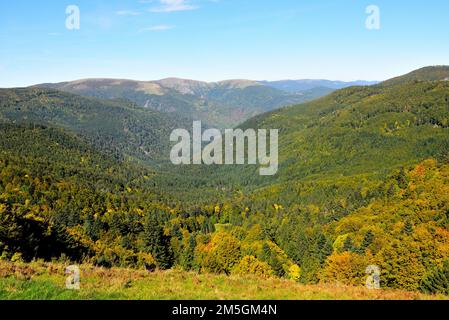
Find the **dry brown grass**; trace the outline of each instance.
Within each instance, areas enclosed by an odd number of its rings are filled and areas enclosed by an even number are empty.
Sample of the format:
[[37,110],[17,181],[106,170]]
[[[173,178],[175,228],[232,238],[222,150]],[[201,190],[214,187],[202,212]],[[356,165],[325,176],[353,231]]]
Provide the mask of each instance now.
[[[230,299],[245,300],[401,300],[448,299],[443,296],[430,296],[415,292],[409,292],[397,290],[369,290],[363,287],[351,287],[339,285],[302,285],[292,281],[277,278],[263,279],[251,276],[231,276],[189,273],[175,270],[150,272],[142,270],[120,269],[116,268],[110,269],[100,268],[89,265],[81,265],[81,290],[77,292],[67,292],[64,287],[66,277],[65,270],[66,266],[61,264],[37,262],[28,264],[0,262],[0,297],[4,299],[12,298],[17,299],[39,296],[39,291],[45,283],[46,298],[57,299],[115,299],[192,300],[204,299],[209,300],[226,300]],[[26,290],[32,290],[33,296]]]

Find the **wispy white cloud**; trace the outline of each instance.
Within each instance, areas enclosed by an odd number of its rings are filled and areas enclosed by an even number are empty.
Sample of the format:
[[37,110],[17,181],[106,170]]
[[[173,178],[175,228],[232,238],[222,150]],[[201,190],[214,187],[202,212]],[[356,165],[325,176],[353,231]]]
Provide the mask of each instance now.
[[117,11],[116,14],[122,16],[137,16],[141,15],[141,12],[137,11],[127,10],[119,10],[121,11]]
[[164,12],[168,13],[170,12],[185,11],[194,10],[198,8],[198,6],[191,5],[188,0],[159,0],[160,4],[159,6],[151,8],[149,12]]
[[144,28],[140,30],[141,32],[152,31],[165,31],[170,30],[175,28],[177,26],[169,25],[156,25],[152,26],[149,27],[145,28]]

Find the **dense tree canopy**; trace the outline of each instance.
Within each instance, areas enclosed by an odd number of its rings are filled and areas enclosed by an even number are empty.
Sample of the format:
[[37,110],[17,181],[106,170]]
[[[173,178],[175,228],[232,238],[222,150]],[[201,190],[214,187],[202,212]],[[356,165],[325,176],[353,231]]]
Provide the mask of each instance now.
[[107,267],[116,266],[153,269],[181,268],[201,272],[284,277],[305,283],[336,282],[354,285],[365,285],[367,265],[379,266],[382,287],[447,293],[447,264],[449,260],[449,83],[440,81],[396,81],[392,84],[344,89],[312,103],[288,108],[255,118],[242,127],[281,128],[279,175],[271,178],[259,177],[256,166],[225,167],[174,167],[162,161],[167,146],[160,142],[170,126],[180,121],[118,102],[83,98],[51,90],[35,89],[0,90],[0,259],[31,261],[35,259],[68,259]]

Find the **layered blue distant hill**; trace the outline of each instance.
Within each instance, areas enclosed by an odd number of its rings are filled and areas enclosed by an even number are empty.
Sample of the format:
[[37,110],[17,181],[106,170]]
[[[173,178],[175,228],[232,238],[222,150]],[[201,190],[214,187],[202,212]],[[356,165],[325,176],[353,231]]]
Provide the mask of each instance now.
[[326,89],[330,91],[341,89],[353,86],[361,86],[374,85],[380,83],[377,81],[367,81],[361,80],[350,82],[339,81],[323,80],[304,79],[300,80],[291,80],[269,81],[261,81],[262,84],[270,86],[277,89],[293,93],[316,89],[320,87],[322,91]]

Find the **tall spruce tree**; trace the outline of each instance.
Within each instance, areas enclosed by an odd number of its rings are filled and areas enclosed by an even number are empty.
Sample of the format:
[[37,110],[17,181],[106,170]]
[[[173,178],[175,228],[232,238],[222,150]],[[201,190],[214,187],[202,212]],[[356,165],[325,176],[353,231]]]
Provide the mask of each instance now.
[[194,268],[194,258],[195,254],[196,242],[194,235],[190,235],[187,244],[184,249],[181,260],[182,266],[185,270],[190,270]]
[[145,247],[146,251],[152,255],[156,261],[157,266],[161,269],[164,270],[171,268],[173,264],[173,255],[171,251],[170,245],[170,241],[169,237],[164,235],[164,231],[163,227],[159,222],[158,216],[159,218],[160,213],[156,212],[147,214],[144,224],[143,241],[144,239]]

